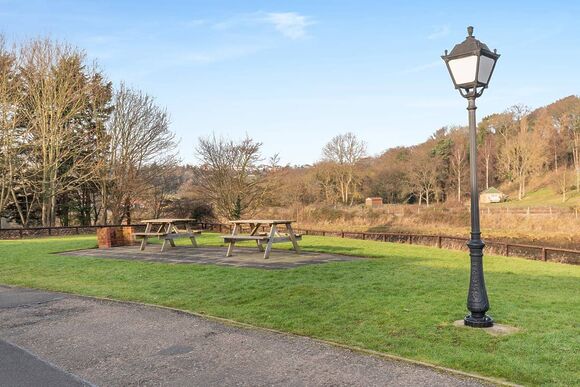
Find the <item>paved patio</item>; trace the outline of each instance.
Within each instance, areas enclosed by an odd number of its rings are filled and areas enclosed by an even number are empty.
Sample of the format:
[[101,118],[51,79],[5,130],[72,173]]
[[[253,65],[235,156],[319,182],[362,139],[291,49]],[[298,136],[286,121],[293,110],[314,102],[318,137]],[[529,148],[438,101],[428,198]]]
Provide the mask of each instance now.
[[264,259],[263,252],[259,252],[256,248],[248,248],[240,247],[235,249],[232,257],[225,257],[226,247],[205,247],[193,248],[189,246],[179,246],[160,252],[160,245],[148,245],[144,251],[139,251],[139,246],[128,246],[103,249],[90,249],[65,252],[60,254],[84,257],[95,257],[111,259],[136,260],[181,264],[208,264],[271,269],[287,269],[306,265],[350,261],[364,259],[359,257],[319,253],[305,252],[297,254],[289,250],[274,249],[269,259]]

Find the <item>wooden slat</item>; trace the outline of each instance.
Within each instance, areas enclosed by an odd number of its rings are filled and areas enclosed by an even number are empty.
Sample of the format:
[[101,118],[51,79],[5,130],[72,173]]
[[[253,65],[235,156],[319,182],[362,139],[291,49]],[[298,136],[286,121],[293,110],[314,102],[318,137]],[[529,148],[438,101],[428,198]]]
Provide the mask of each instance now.
[[199,232],[183,233],[170,233],[165,235],[165,238],[168,239],[186,238],[190,238],[196,235],[198,235],[202,233],[198,231]]
[[164,236],[168,234],[166,233],[148,232],[139,232],[137,233],[133,233],[134,236]]
[[284,224],[291,223],[295,222],[295,220],[291,220],[283,219],[282,220],[274,219],[266,220],[268,219],[261,219],[253,220],[255,219],[252,219],[248,220],[230,220],[230,223],[235,224],[270,224],[268,225],[277,224]]
[[154,219],[142,220],[141,223],[152,223],[156,224],[167,223],[178,223],[191,222],[195,222],[195,219],[186,219],[188,218],[183,219],[175,218],[177,219],[171,218],[162,218],[160,219]]
[[235,241],[244,241],[267,240],[270,238],[267,236],[260,236],[240,235],[231,235],[225,236],[225,235],[221,237],[224,239],[225,243],[226,242],[234,240]]

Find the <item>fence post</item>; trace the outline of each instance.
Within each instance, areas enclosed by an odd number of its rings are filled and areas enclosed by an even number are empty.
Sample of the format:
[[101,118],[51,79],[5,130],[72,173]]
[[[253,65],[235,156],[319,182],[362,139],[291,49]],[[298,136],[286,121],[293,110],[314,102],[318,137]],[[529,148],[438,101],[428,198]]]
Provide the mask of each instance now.
[[387,235],[386,234],[382,234],[383,243],[384,242],[386,242],[386,239]]
[[21,240],[23,237],[23,230],[21,229],[19,229],[19,236]]
[[75,231],[78,236],[79,234],[79,227],[77,227],[79,226],[75,227]]
[[341,231],[341,238],[344,238],[344,231]]
[[305,235],[309,235],[309,230],[307,230],[309,229],[305,230]]
[[326,236],[326,232],[324,231],[322,231],[322,235],[323,237]]
[[437,247],[440,248],[442,247],[442,238],[439,234],[437,237]]
[[505,256],[508,257],[509,255],[509,244],[506,243],[505,246]]
[[547,261],[547,250],[544,246],[542,249],[542,257],[543,261]]
[[363,232],[362,235],[362,239],[365,240],[366,238],[366,233]]
[[407,240],[408,238],[408,244],[412,244],[412,237],[409,233]]

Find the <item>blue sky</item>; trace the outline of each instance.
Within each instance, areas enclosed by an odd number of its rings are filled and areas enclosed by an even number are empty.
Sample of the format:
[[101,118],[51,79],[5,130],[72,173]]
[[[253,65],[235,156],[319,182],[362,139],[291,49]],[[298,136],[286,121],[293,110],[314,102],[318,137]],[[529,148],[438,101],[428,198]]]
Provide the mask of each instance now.
[[478,101],[478,118],[519,103],[537,107],[580,91],[580,2],[574,1],[316,1],[33,1],[0,1],[0,31],[13,43],[42,35],[69,42],[85,50],[115,83],[123,81],[152,95],[171,115],[171,128],[180,139],[180,156],[184,162],[195,162],[193,149],[198,137],[214,133],[239,139],[246,134],[263,143],[264,157],[279,153],[283,163],[312,163],[319,159],[322,146],[336,134],[352,131],[367,142],[369,154],[378,154],[390,147],[422,142],[439,127],[467,123],[466,103],[453,88],[440,54],[465,38],[467,24],[475,27],[475,36],[502,54],[489,88]]

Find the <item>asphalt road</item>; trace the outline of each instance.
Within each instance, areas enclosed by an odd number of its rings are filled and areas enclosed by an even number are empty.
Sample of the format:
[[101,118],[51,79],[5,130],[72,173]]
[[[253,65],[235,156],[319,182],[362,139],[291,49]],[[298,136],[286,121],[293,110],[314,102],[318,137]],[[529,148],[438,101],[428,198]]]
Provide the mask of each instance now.
[[254,329],[241,328],[166,309],[130,304],[104,301],[52,293],[0,287],[0,341],[0,385],[16,386],[78,386],[89,383],[104,386],[323,386],[482,386],[481,381],[403,362],[387,360],[335,347],[306,338]]

